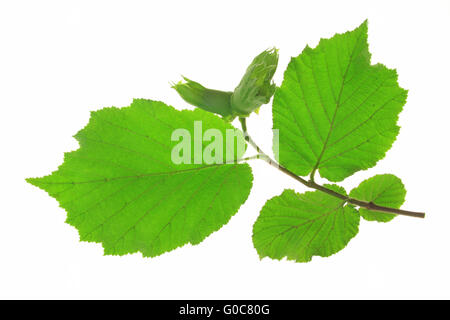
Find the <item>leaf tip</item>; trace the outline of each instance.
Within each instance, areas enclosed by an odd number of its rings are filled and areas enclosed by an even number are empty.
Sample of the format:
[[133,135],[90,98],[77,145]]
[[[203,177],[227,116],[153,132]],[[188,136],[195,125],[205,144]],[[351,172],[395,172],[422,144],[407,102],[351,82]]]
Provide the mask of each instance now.
[[368,30],[368,19],[366,18],[359,26],[357,29]]
[[30,177],[28,178],[26,178],[25,181],[30,184],[37,187],[41,187],[39,185],[39,180],[42,178]]

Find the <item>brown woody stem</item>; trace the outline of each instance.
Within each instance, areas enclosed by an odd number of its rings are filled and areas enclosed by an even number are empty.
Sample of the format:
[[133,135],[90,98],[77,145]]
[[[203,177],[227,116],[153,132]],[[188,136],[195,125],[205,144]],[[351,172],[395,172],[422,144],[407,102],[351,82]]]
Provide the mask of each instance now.
[[352,198],[341,194],[316,183],[314,180],[307,180],[297,175],[281,165],[271,158],[264,152],[259,147],[249,135],[247,129],[245,118],[239,118],[246,141],[255,148],[259,155],[257,158],[266,161],[270,165],[274,167],[308,187],[315,189],[341,199],[346,202],[373,211],[395,214],[413,217],[424,218],[426,213],[403,210],[376,205],[374,202],[368,202]]

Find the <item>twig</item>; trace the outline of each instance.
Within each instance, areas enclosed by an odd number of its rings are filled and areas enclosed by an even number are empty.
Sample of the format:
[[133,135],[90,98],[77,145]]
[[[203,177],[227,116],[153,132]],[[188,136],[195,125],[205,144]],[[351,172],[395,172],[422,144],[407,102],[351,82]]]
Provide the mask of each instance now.
[[264,160],[270,165],[274,167],[308,187],[315,189],[341,199],[346,202],[365,208],[372,211],[395,214],[413,217],[424,218],[426,213],[403,210],[376,205],[374,202],[368,202],[352,198],[341,194],[316,183],[314,180],[307,180],[297,175],[288,169],[282,166],[265,153],[261,149],[248,134],[245,118],[239,118],[241,124],[245,139],[258,153],[256,158]]

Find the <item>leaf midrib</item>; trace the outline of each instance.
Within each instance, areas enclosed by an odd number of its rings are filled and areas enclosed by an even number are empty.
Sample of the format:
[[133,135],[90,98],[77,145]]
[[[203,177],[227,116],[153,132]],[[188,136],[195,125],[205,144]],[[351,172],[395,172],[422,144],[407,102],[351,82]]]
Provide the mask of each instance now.
[[102,179],[96,179],[84,181],[80,181],[76,182],[75,181],[59,182],[48,182],[40,181],[39,184],[50,185],[79,184],[83,184],[101,182],[107,182],[119,180],[124,179],[129,179],[133,178],[136,179],[143,178],[151,176],[158,176],[180,174],[182,173],[196,171],[224,165],[238,165],[238,163],[234,163],[213,164],[200,167],[192,168],[181,170],[170,171],[162,172],[149,173],[145,174],[134,175],[114,177],[110,178],[106,177]]
[[355,43],[355,45],[351,54],[345,71],[343,75],[339,93],[338,98],[336,102],[336,107],[331,121],[329,130],[321,151],[313,168],[310,175],[313,179],[315,173],[319,166],[322,158],[324,154],[334,126],[337,112],[341,104],[340,103],[345,82],[351,63],[352,64],[355,52],[358,45],[363,34],[361,31]]

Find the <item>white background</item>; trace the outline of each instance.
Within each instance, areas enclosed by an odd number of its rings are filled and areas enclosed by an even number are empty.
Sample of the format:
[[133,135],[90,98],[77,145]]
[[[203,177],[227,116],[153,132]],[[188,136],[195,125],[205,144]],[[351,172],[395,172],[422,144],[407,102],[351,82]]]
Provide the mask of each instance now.
[[[0,6],[0,298],[151,298],[210,299],[391,298],[450,298],[450,276],[449,147],[450,1],[229,1],[2,1]],[[303,193],[304,187],[262,162],[253,162],[254,184],[250,197],[228,224],[197,246],[189,245],[153,259],[144,258],[139,254],[124,256],[104,256],[101,244],[79,242],[77,230],[63,222],[66,215],[54,199],[24,181],[25,177],[45,175],[56,169],[63,159],[63,153],[79,147],[72,135],[87,124],[89,111],[108,106],[126,106],[135,98],[157,99],[180,108],[190,108],[169,85],[169,81],[178,81],[181,73],[212,88],[230,90],[234,88],[253,57],[266,48],[276,45],[280,50],[280,61],[275,80],[279,85],[290,57],[298,55],[307,43],[314,47],[321,38],[356,28],[365,18],[369,18],[369,40],[373,63],[380,62],[398,70],[400,86],[409,89],[408,101],[400,117],[401,132],[393,147],[376,167],[356,174],[342,184],[349,189],[364,179],[378,173],[394,173],[403,179],[408,191],[404,208],[428,213],[426,219],[399,217],[389,224],[372,223],[361,220],[360,232],[343,251],[328,258],[316,258],[306,264],[258,258],[251,241],[251,227],[267,198],[280,194],[286,186]],[[255,139],[267,150],[271,150],[271,112],[269,104],[249,120],[249,127]]]

